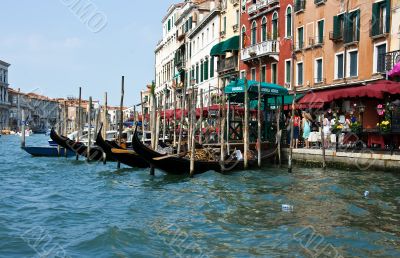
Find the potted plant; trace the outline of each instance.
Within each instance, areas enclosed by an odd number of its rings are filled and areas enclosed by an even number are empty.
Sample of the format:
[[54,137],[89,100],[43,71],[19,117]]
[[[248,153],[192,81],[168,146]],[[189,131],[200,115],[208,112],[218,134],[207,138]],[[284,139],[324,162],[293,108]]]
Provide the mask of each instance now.
[[343,125],[337,122],[336,123],[332,125],[332,129],[331,130],[332,134],[338,134],[342,132],[343,126]]
[[383,121],[377,124],[378,128],[380,129],[381,133],[389,133],[391,130],[391,125],[389,120],[383,120]]
[[361,133],[362,129],[361,123],[357,121],[356,121],[350,124],[351,133],[352,132],[354,133],[357,134]]

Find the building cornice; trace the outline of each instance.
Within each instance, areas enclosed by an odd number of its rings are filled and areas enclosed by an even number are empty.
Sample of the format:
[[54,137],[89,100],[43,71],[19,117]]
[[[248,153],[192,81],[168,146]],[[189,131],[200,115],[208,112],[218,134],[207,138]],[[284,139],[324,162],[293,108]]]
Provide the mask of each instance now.
[[1,60],[0,61],[0,65],[2,65],[8,67],[10,66],[10,64],[5,62]]
[[221,11],[220,8],[216,8],[212,10],[209,15],[208,15],[202,20],[200,24],[195,27],[188,35],[188,38],[191,39],[204,28],[206,24],[210,22],[213,18],[220,14]]

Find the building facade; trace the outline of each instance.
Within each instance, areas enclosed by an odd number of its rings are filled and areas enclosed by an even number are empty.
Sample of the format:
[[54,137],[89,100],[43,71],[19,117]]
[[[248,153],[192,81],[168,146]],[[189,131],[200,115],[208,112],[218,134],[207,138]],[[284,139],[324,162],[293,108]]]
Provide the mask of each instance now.
[[[215,93],[218,88],[218,83],[216,59],[210,55],[211,48],[220,41],[220,9],[218,4],[210,4],[210,12],[199,17],[198,25],[191,30],[188,34],[187,37],[189,41],[189,51],[187,59],[187,68],[188,86],[196,88],[198,92],[197,107],[200,107],[200,98],[203,97],[203,105],[206,106],[211,105],[211,96]],[[204,96],[200,96],[202,92]]]
[[291,52],[293,32],[293,12],[292,1],[264,0],[258,0],[246,1],[242,0],[240,9],[241,15],[240,33],[241,37],[240,44],[241,49],[240,56],[240,78],[245,77],[250,80],[273,83],[292,88],[292,52]]
[[300,90],[304,90],[351,85],[355,85],[383,78],[385,71],[385,55],[388,49],[390,30],[390,0],[372,1],[367,3],[353,0],[345,1],[308,1],[294,0],[294,27],[295,77],[295,85]]
[[10,64],[0,60],[0,130],[7,129],[9,129],[9,113],[10,105],[8,93],[8,69],[10,65]]

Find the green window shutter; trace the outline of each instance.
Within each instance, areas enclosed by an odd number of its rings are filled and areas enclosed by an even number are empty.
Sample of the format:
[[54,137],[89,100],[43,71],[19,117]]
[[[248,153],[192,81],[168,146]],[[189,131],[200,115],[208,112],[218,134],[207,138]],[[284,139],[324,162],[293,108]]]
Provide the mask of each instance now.
[[356,30],[357,28],[356,36],[357,34],[357,39],[355,39],[355,41],[359,41],[360,39],[360,10],[356,10],[355,12],[357,24]]
[[204,66],[203,68],[204,63],[201,63],[200,68],[200,82],[203,82],[204,74]]
[[318,34],[319,40],[318,38],[318,43],[323,43],[324,33],[324,20],[321,20],[318,24]]
[[200,83],[199,82],[199,66],[197,63],[196,68],[196,84]]
[[210,78],[213,78],[214,76],[214,56],[212,56],[210,62]]
[[262,41],[266,41],[267,34],[266,31],[266,24],[264,24],[266,23],[262,24]]
[[371,36],[375,36],[379,34],[380,16],[379,18],[380,4],[378,3],[373,3],[372,8],[372,18],[371,22],[372,22],[371,32]]
[[227,20],[225,15],[224,20],[224,32],[226,32],[227,24]]
[[333,19],[333,37],[336,39],[340,38],[340,34],[341,30],[340,25],[340,20],[338,16],[334,16]]
[[386,0],[385,2],[386,8],[386,29],[385,27],[386,31],[384,32],[389,33],[390,33],[390,24],[391,8],[391,2],[390,0]]
[[204,63],[204,80],[208,80],[208,58]]
[[192,29],[193,21],[193,17],[191,17],[193,16],[189,17],[189,29]]
[[343,14],[344,28],[344,43],[348,43],[352,41],[352,33],[351,19],[351,14],[345,14],[347,13]]

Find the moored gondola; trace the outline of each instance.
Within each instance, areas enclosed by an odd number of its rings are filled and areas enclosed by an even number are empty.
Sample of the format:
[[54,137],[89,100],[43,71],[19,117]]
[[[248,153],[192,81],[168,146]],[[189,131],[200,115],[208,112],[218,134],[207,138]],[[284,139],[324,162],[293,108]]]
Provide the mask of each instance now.
[[122,162],[121,163],[132,167],[145,168],[149,167],[149,163],[132,151],[127,151],[118,145],[117,142],[104,140],[101,134],[101,128],[97,135],[96,140],[96,144],[106,153],[107,157],[110,157],[116,161]]
[[77,142],[66,137],[57,134],[54,129],[52,129],[50,135],[51,139],[56,143],[62,147],[73,151],[79,155],[83,156],[90,159],[92,161],[97,161],[104,160],[105,157],[107,160],[111,160],[111,157],[107,157],[106,153],[99,147],[97,146],[92,146],[90,149],[90,155],[88,152],[88,147],[82,143],[81,142]]
[[[141,156],[145,160],[156,168],[160,169],[167,173],[172,174],[190,174],[190,159],[186,158],[183,154],[179,155],[171,155],[161,154],[151,149],[143,144],[140,140],[139,140],[136,129],[132,139],[132,146],[135,152]],[[228,171],[243,170],[244,168],[244,164],[243,160],[238,160],[234,158],[228,158],[222,163],[219,161],[212,161],[194,160],[194,174],[200,174],[209,171],[224,172]],[[275,154],[276,150],[274,147],[267,155],[264,155],[263,159],[269,158]],[[249,160],[249,166],[252,167],[256,166],[257,162],[256,160]]]

